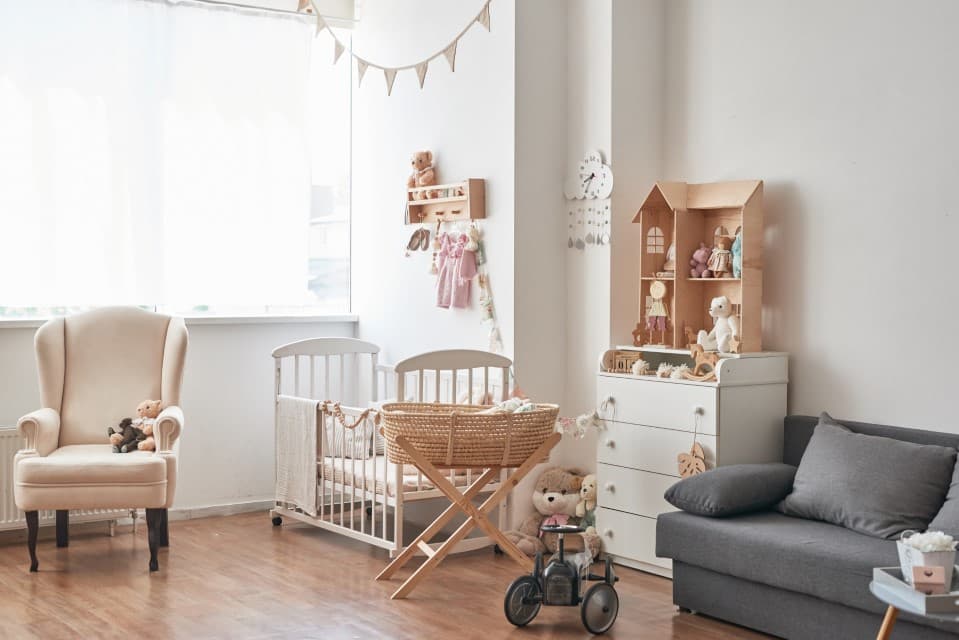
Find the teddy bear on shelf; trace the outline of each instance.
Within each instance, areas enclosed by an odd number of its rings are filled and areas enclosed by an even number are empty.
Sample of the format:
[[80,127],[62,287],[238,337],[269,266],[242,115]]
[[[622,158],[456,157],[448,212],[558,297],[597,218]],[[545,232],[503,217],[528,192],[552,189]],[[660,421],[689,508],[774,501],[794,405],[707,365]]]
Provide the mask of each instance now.
[[738,338],[739,334],[739,321],[732,311],[732,305],[726,296],[720,296],[712,299],[709,310],[709,314],[714,320],[714,328],[708,333],[704,330],[700,331],[697,338],[697,343],[707,351],[717,351],[728,354],[731,350],[730,342],[734,336]]
[[[581,474],[558,467],[549,467],[540,475],[535,484],[532,501],[536,511],[525,519],[518,530],[511,531],[504,533],[522,552],[529,556],[542,552],[556,553],[558,549],[558,536],[552,533],[543,533],[540,529],[543,524],[570,525],[580,524],[580,519],[575,515],[584,478]],[[588,548],[594,558],[600,553],[600,538],[595,532],[567,536],[565,542],[565,551],[574,553]]]
[[140,428],[133,426],[133,419],[128,417],[122,419],[119,424],[108,428],[108,434],[113,453],[125,453],[137,450],[140,442],[146,439],[146,436]]
[[583,479],[580,491],[580,500],[576,507],[576,515],[580,520],[580,524],[586,528],[586,534],[596,534],[595,523],[595,514],[597,495],[596,478],[595,474],[588,474]]
[[154,427],[157,419],[163,408],[163,403],[159,400],[144,400],[138,406],[136,411],[138,417],[133,420],[133,426],[141,429],[143,433],[146,437],[138,443],[138,450],[152,451],[156,449],[154,434]]
[[[437,184],[436,175],[432,163],[433,158],[432,152],[428,150],[414,152],[411,161],[413,172],[408,179],[407,186],[409,189],[425,187],[431,186]],[[412,199],[417,200],[423,200],[436,197],[436,192],[432,190],[413,191]]]
[[698,249],[695,250],[690,261],[690,276],[694,278],[707,278],[712,277],[712,273],[709,269],[707,265],[713,250],[701,242]]

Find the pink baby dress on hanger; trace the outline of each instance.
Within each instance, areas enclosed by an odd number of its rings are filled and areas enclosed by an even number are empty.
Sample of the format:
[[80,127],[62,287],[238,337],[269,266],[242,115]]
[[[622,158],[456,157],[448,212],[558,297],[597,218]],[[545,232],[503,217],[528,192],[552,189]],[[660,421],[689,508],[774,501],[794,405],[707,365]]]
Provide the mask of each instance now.
[[439,237],[440,245],[440,249],[437,255],[437,265],[438,269],[437,282],[437,306],[441,308],[450,308],[452,293],[450,285],[452,281],[452,271],[453,265],[450,260],[451,246],[450,234],[443,233]]
[[455,308],[468,308],[470,304],[471,283],[477,272],[476,252],[465,249],[470,240],[466,234],[461,234],[456,240],[456,251],[459,256],[456,269],[453,275],[451,306]]

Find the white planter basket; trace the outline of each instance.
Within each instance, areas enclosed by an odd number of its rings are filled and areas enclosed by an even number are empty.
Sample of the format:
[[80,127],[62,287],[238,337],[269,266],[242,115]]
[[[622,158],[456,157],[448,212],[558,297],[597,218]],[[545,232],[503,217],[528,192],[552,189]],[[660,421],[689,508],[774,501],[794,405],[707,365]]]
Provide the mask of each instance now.
[[[945,574],[945,582],[947,589],[952,583],[952,578],[956,555],[956,550],[923,552],[898,540],[897,547],[903,578],[907,583],[912,584],[912,568],[918,566],[934,566],[943,567]],[[903,537],[908,537],[909,532],[904,532]]]

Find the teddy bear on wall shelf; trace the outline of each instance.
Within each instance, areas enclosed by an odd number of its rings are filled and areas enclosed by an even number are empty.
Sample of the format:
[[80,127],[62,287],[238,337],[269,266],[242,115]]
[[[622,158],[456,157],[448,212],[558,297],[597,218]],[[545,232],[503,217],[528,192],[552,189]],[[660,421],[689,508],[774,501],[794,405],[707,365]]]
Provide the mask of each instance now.
[[[431,186],[437,183],[436,175],[432,163],[433,157],[431,151],[427,150],[414,152],[411,161],[413,172],[408,179],[407,184],[408,189],[418,188]],[[436,192],[432,190],[413,191],[411,199],[418,200],[432,199],[436,197]]]

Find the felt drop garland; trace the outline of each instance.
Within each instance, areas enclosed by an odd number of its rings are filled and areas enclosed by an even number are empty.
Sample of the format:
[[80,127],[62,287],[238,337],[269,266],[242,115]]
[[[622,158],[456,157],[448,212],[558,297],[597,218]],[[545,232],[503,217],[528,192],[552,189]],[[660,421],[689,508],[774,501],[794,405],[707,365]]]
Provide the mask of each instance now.
[[481,24],[487,31],[491,31],[490,20],[490,0],[485,0],[480,10],[452,40],[430,56],[416,63],[400,66],[386,66],[372,62],[354,53],[351,47],[341,41],[336,35],[318,9],[315,0],[300,0],[299,10],[303,10],[309,5],[316,16],[316,36],[326,30],[334,40],[333,63],[337,62],[344,52],[348,52],[357,65],[358,86],[360,84],[368,68],[380,69],[384,74],[387,96],[391,94],[397,72],[405,70],[414,70],[417,76],[419,87],[423,89],[429,63],[442,56],[446,59],[450,67],[451,72],[455,72],[455,59],[458,43],[474,24]]
[[485,252],[480,231],[476,223],[471,223],[468,235],[470,239],[466,249],[475,252],[478,273],[477,280],[480,291],[479,303],[481,308],[481,322],[489,328],[489,351],[496,353],[501,353],[504,347],[495,308],[486,261]]

